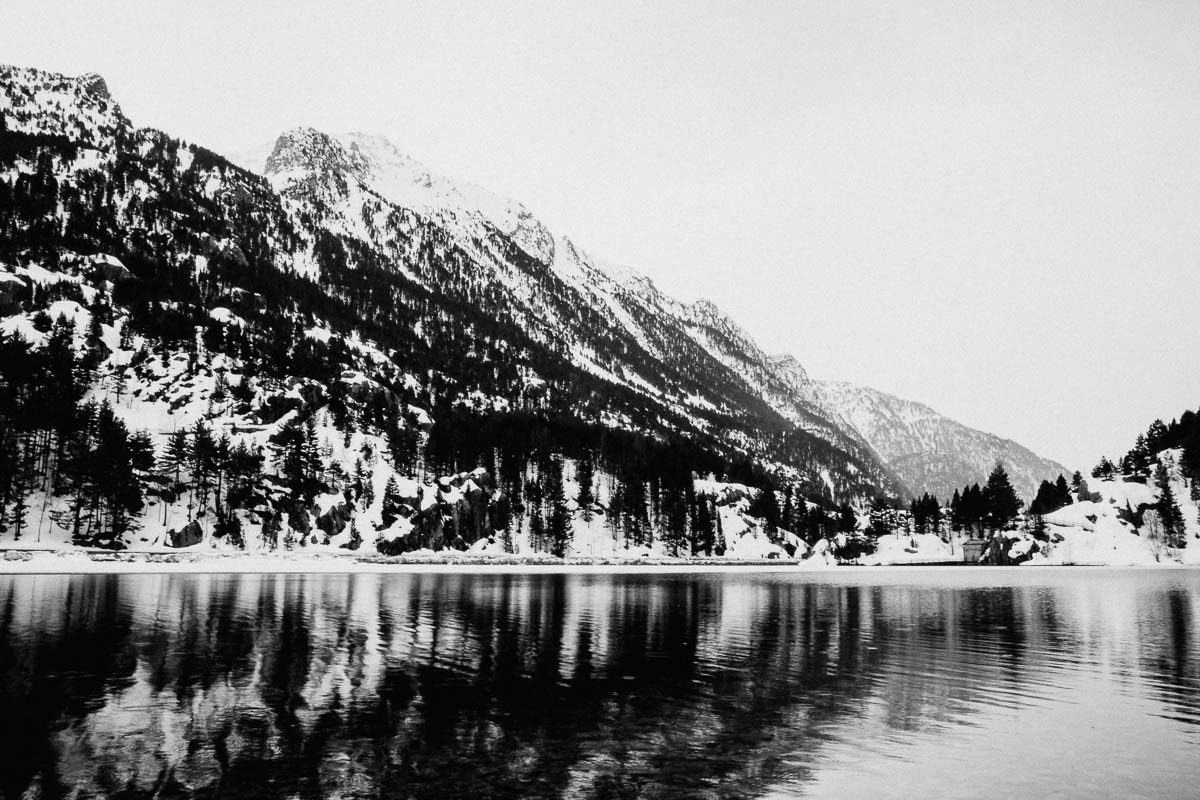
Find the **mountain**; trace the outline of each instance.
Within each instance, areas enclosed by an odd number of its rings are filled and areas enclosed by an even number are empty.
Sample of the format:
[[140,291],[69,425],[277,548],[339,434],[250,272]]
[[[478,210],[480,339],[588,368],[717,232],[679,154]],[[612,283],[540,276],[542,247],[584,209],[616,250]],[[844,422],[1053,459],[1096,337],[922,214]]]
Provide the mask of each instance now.
[[[551,262],[560,275],[598,306],[612,310],[623,327],[660,361],[671,362],[674,347],[654,347],[636,319],[654,319],[673,333],[687,336],[718,362],[734,371],[755,393],[789,421],[850,453],[882,462],[909,491],[929,491],[947,499],[954,490],[985,479],[998,459],[1004,462],[1021,497],[1032,498],[1041,480],[1071,471],[1056,462],[1042,458],[1013,441],[967,427],[920,404],[868,388],[812,379],[793,355],[768,356],[741,327],[707,299],[686,305],[657,291],[651,280],[629,269],[596,263],[566,239],[558,239],[522,205],[504,200],[479,187],[444,177],[406,156],[384,139],[357,134],[333,137],[349,155],[351,169],[365,185],[397,204],[437,218],[443,226],[469,233],[468,220],[483,221],[509,233],[529,255]],[[267,176],[282,191],[301,174],[291,153],[297,141],[320,133],[299,131],[281,137],[272,155],[247,156],[246,166]]]
[[[377,235],[370,230],[357,230],[359,220],[377,199],[411,210],[432,222],[472,256],[488,286],[504,291],[527,329],[556,342],[568,353],[573,366],[607,383],[663,402],[711,430],[706,415],[732,410],[761,419],[751,428],[738,432],[738,441],[762,441],[764,425],[781,428],[773,435],[800,436],[805,443],[791,442],[778,454],[779,464],[789,465],[797,446],[829,449],[830,455],[808,463],[807,478],[816,493],[843,498],[845,489],[873,484],[892,491],[902,488],[859,437],[848,434],[779,377],[779,369],[736,324],[706,300],[686,305],[660,292],[650,279],[630,269],[599,263],[565,236],[556,236],[523,205],[503,199],[479,187],[443,177],[401,153],[384,139],[357,134],[330,136],[307,128],[282,134],[261,171],[281,195],[325,215],[326,224],[369,240]],[[520,251],[515,258],[492,244],[499,233]]]
[[1073,471],[1056,462],[1041,457],[1016,442],[974,429],[941,415],[923,404],[899,398],[877,390],[841,382],[822,382],[815,390],[820,406],[833,417],[859,433],[907,486],[920,488],[945,500],[965,486],[983,481],[998,459],[1004,464],[1018,496],[1028,500],[1033,498],[1041,481],[1062,474],[1070,477]]
[[[770,356],[710,302],[683,303],[664,294],[643,274],[599,262],[518,203],[436,174],[379,137],[295,129],[278,137],[257,175],[206,149],[130,123],[98,76],[73,78],[26,68],[0,67],[0,522],[12,536],[63,536],[78,544],[111,547],[330,547],[390,553],[443,548],[565,553],[748,551],[721,536],[730,529],[796,553],[803,543],[773,527],[743,522],[750,498],[768,489],[826,507],[912,491],[883,454],[876,426],[856,425],[794,358]],[[837,524],[833,515],[812,530],[818,538]]]

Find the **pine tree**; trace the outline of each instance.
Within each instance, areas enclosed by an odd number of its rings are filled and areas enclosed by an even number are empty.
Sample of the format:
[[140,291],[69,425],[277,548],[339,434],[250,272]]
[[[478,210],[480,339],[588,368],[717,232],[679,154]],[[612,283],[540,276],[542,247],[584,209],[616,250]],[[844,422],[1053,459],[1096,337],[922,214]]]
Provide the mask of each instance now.
[[584,521],[590,523],[593,516],[594,495],[593,491],[594,469],[591,458],[586,455],[577,462],[576,477],[578,485],[577,505]]
[[636,546],[641,546],[649,543],[646,492],[646,485],[641,479],[634,477],[629,480],[622,495],[624,508],[622,514],[626,536],[630,543]]
[[914,529],[917,533],[922,534],[926,532],[927,522],[924,511],[924,507],[920,500],[916,498],[911,498],[909,510]]
[[763,519],[764,529],[768,534],[774,534],[778,528],[780,512],[776,493],[773,487],[769,485],[761,490],[750,506],[748,513],[752,516]]
[[713,554],[719,557],[725,554],[727,547],[727,543],[725,537],[719,509],[716,509],[714,503],[714,509],[718,512],[714,515],[715,527],[715,535],[713,549]]
[[278,548],[279,542],[279,534],[281,527],[280,515],[276,512],[270,511],[265,511],[262,526],[262,537],[263,545],[269,550],[274,550]]
[[189,463],[191,456],[191,449],[186,430],[178,429],[172,433],[159,460],[160,465],[164,470],[173,473],[173,485],[177,485],[180,481],[180,471]]
[[926,493],[919,499],[913,498],[910,504],[910,512],[916,532],[923,534],[929,532],[940,533],[941,519],[942,515],[940,505],[936,497]]
[[1038,516],[1051,513],[1072,503],[1070,490],[1061,474],[1057,483],[1053,484],[1048,481],[1043,480],[1034,499],[1029,506],[1029,514]]
[[838,528],[840,532],[849,534],[857,531],[858,523],[857,514],[849,503],[843,503],[839,510],[839,515]]
[[1124,462],[1124,471],[1132,475],[1143,475],[1149,468],[1151,454],[1144,434],[1139,434],[1132,449],[1126,455]]
[[215,490],[215,502],[218,513],[222,512],[223,506],[222,493],[225,488],[225,478],[231,465],[233,448],[228,433],[223,433],[220,438],[216,440],[213,452],[213,469],[215,473],[217,482]]
[[1003,530],[1015,519],[1022,505],[1013,488],[1002,463],[997,462],[983,490],[984,520],[993,531]]
[[811,544],[825,538],[829,538],[828,521],[828,517],[821,507],[814,505],[806,515],[806,522],[805,526],[807,533],[806,541]]
[[18,446],[15,452],[14,466],[10,483],[13,500],[12,522],[13,526],[13,541],[19,540],[27,520],[28,504],[28,496],[32,474],[31,465],[25,455],[26,449]]
[[[1073,503],[1072,494],[1072,490],[1063,475],[1060,473],[1055,483],[1055,489],[1058,495],[1059,509]],[[1078,476],[1079,481],[1082,482],[1082,477],[1077,470],[1074,476]]]
[[394,524],[400,514],[400,489],[394,474],[389,477],[384,490],[381,508],[381,520],[385,528]]
[[950,522],[951,530],[955,533],[961,533],[964,527],[962,504],[962,498],[960,492],[956,489],[952,497],[950,505]]
[[693,517],[692,525],[694,536],[693,555],[702,554],[711,556],[715,541],[715,528],[710,498],[705,495],[699,495],[696,501],[696,511]]
[[883,536],[894,532],[895,524],[893,518],[892,509],[886,498],[879,496],[873,501],[870,513],[870,521],[867,532],[871,537],[877,539]]
[[1184,519],[1172,488],[1168,471],[1165,465],[1160,461],[1156,466],[1154,474],[1155,483],[1160,492],[1157,507],[1166,541],[1168,547],[1177,548],[1186,545]]
[[208,503],[208,494],[211,487],[208,478],[214,468],[216,445],[210,429],[198,420],[192,431],[190,453],[190,465],[192,476],[192,495],[193,503],[189,503],[189,519],[193,518],[192,514],[197,504],[202,515]]
[[941,537],[943,522],[943,511],[941,505],[936,496],[929,495],[926,511],[930,532]]
[[68,514],[58,521],[65,528],[69,529],[74,543],[86,546],[92,546],[92,529],[99,503],[99,494],[96,487],[93,453],[98,422],[98,408],[95,403],[85,403],[74,409],[69,422],[60,425],[59,439],[61,452],[58,460],[63,466],[63,477],[71,492]]
[[961,499],[960,510],[962,525],[972,536],[982,535],[986,514],[986,505],[982,489],[977,483],[965,489]]
[[624,549],[627,545],[625,530],[622,524],[622,513],[625,506],[625,492],[622,484],[618,478],[614,475],[609,493],[609,501],[607,521],[612,536],[614,551]]
[[564,557],[572,536],[571,515],[566,503],[563,481],[563,468],[561,460],[552,457],[546,470],[546,483],[545,494],[549,509],[547,532],[550,542],[550,553],[556,557]]
[[395,467],[399,471],[406,474],[412,474],[416,469],[420,449],[419,444],[418,421],[415,415],[406,415],[402,418],[392,412],[393,418],[387,424],[388,443]]
[[531,550],[535,552],[546,552],[547,548],[546,544],[545,521],[541,512],[540,505],[535,506],[531,504],[529,519],[529,541]]
[[1155,454],[1169,446],[1168,442],[1169,434],[1166,424],[1160,419],[1157,419],[1152,422],[1147,431],[1144,440],[1146,452],[1151,455]]
[[302,482],[306,495],[310,496],[316,493],[323,472],[322,451],[316,432],[316,422],[315,417],[311,416],[305,421],[300,448],[301,470]]
[[779,525],[787,530],[792,531],[791,522],[795,515],[794,494],[793,488],[789,483],[784,490],[784,497],[779,517]]
[[675,486],[667,486],[663,492],[663,501],[665,522],[662,539],[671,556],[690,555],[688,521],[688,507],[686,493]]

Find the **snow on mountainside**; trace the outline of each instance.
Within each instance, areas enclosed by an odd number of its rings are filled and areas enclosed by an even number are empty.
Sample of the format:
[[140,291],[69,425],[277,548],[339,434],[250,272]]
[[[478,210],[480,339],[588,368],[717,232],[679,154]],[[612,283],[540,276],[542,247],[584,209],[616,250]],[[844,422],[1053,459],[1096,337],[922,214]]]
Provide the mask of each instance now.
[[997,460],[1002,461],[1019,496],[1027,500],[1033,498],[1041,481],[1063,474],[1069,477],[1072,471],[1052,460],[1042,458],[1015,442],[962,425],[919,403],[899,398],[877,390],[841,382],[822,382],[815,389],[817,401],[836,419],[842,420],[861,434],[908,486],[921,488],[945,500],[957,489],[985,480]]
[[[778,376],[778,368],[745,333],[707,301],[686,305],[659,292],[650,279],[632,270],[599,264],[566,237],[554,235],[523,206],[470,184],[443,177],[404,155],[384,139],[356,134],[332,137],[306,128],[282,134],[262,171],[278,191],[299,203],[313,203],[334,213],[328,222],[353,232],[375,197],[432,220],[484,268],[477,277],[503,289],[531,329],[564,343],[576,365],[597,378],[664,401],[708,431],[707,412],[725,413],[746,405],[781,419],[849,455],[856,462],[832,472],[849,478],[820,478],[835,495],[860,476],[885,485],[898,486],[859,437],[846,433]],[[495,245],[496,233],[515,243],[534,263],[523,267]],[[356,230],[362,238],[377,238],[373,230]],[[737,447],[748,442],[743,436],[734,436]],[[816,465],[810,475],[829,474]],[[538,273],[538,265],[550,267],[550,273]]]
[[280,136],[258,176],[210,151],[131,124],[95,80],[0,66],[0,452],[0,540],[4,545],[269,551],[299,548],[396,554],[445,549],[471,552],[628,554],[798,554],[808,547],[786,531],[766,529],[750,516],[745,495],[736,508],[697,487],[737,483],[821,501],[812,530],[835,524],[835,506],[902,489],[877,458],[831,425],[764,396],[742,364],[764,361],[723,319],[663,296],[643,276],[607,272],[565,237],[553,238],[523,207],[429,174],[379,140],[299,129]]
[[[385,139],[358,134],[335,137],[346,148],[348,168],[372,190],[398,205],[432,216],[461,236],[478,237],[483,226],[490,225],[511,236],[529,255],[552,265],[556,273],[591,304],[602,309],[650,355],[665,362],[679,361],[680,333],[743,380],[754,394],[791,423],[865,460],[880,460],[911,491],[948,495],[956,488],[983,480],[998,459],[1010,465],[1014,483],[1023,496],[1031,498],[1039,482],[1068,470],[1060,464],[1041,458],[1015,442],[959,424],[920,405],[863,387],[813,381],[793,355],[768,356],[741,327],[707,299],[685,304],[661,293],[649,278],[631,269],[595,261],[565,237],[556,237],[523,206],[472,184],[445,178],[404,154]],[[268,160],[264,170],[277,187],[286,187],[296,174]],[[576,360],[590,371],[610,378],[614,375],[586,352],[576,352]],[[284,134],[275,150],[286,145],[294,134]],[[634,385],[651,382],[644,376],[631,380]],[[697,395],[692,402],[706,402]]]
[[[404,153],[386,138],[357,132],[332,136],[350,156],[350,169],[357,177],[390,202],[429,217],[438,217],[442,223],[452,223],[456,216],[485,220],[510,237],[530,255],[545,263],[554,259],[554,238],[523,204],[504,199],[477,185],[443,177]],[[229,157],[231,161],[251,171],[270,177],[279,185],[286,185],[290,177],[287,173],[288,165],[279,163],[278,155],[288,154],[309,131],[287,132],[271,145],[245,149]]]
[[[200,147],[131,124],[97,79],[0,66],[0,418],[0,540],[109,547],[273,550],[293,547],[390,553],[451,549],[475,553],[575,553],[607,558],[642,553],[801,555],[837,523],[837,506],[925,488],[897,477],[911,452],[890,446],[886,428],[842,406],[791,357],[770,356],[711,302],[684,303],[664,294],[644,275],[598,262],[564,235],[551,231],[523,206],[468,183],[440,177],[378,137],[297,129],[281,134],[254,173]],[[806,525],[805,541],[750,514],[760,491]],[[720,488],[745,484],[737,498]],[[921,445],[952,446],[926,436]]]
[[[811,400],[810,379],[794,357],[769,357],[745,331],[707,299],[685,304],[660,292],[651,279],[635,270],[596,261],[564,236],[556,237],[520,203],[503,199],[476,185],[443,177],[405,155],[385,139],[358,134],[329,137],[345,149],[326,154],[327,162],[318,167],[310,158],[292,152],[310,146],[303,143],[320,133],[294,130],[281,136],[262,171],[281,190],[308,179],[314,170],[334,170],[354,175],[365,187],[392,202],[438,220],[443,227],[468,240],[483,238],[489,225],[509,235],[529,255],[545,263],[591,306],[612,314],[612,320],[654,359],[676,365],[696,360],[698,354],[687,349],[696,346],[744,381],[752,392],[793,424],[865,460],[874,459],[870,447],[855,430],[833,423],[823,408]],[[590,372],[644,389],[654,381],[651,375],[617,377],[584,346],[576,351],[576,360]],[[685,403],[708,405],[708,399],[694,394]]]

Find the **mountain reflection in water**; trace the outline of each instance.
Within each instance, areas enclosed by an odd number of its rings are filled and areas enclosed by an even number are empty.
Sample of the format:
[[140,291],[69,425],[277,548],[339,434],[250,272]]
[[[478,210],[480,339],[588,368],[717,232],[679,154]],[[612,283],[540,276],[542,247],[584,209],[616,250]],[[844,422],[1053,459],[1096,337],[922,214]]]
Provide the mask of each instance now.
[[1197,611],[1200,576],[1189,571],[993,570],[848,571],[831,575],[173,575],[0,577],[0,797],[94,797],[715,798],[865,795],[870,796],[1190,796],[1200,776],[1200,659]]

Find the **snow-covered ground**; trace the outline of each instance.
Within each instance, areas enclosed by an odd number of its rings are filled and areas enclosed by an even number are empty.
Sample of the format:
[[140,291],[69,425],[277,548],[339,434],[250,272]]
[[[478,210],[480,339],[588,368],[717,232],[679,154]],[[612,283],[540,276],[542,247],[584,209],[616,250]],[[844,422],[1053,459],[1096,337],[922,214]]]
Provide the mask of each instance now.
[[1158,502],[1158,490],[1152,485],[1122,480],[1088,480],[1088,491],[1099,496],[1099,500],[1082,500],[1046,516],[1047,530],[1052,539],[1060,539],[1045,553],[1035,554],[1030,564],[1071,564],[1144,565],[1168,563],[1200,564],[1200,523],[1197,506],[1190,498],[1190,488],[1186,487],[1177,470],[1178,452],[1167,451],[1165,457],[1170,465],[1171,483],[1184,520],[1187,546],[1175,550],[1156,545],[1144,528],[1137,528],[1123,517],[1143,506]]
[[104,554],[99,561],[82,551],[47,550],[30,553],[12,550],[12,556],[0,560],[0,574],[75,573],[413,573],[421,572],[484,573],[540,572],[561,573],[617,573],[655,571],[675,573],[701,573],[731,571],[793,572],[826,567],[825,562],[763,560],[636,558],[615,560],[585,559],[522,558],[511,556],[483,556],[477,553],[450,552],[411,554],[405,557],[368,559],[352,555],[316,554],[230,554],[208,553],[151,554],[129,553]]
[[859,563],[865,566],[922,564],[962,561],[961,546],[952,547],[935,534],[915,534],[899,533],[880,537],[877,541],[875,552],[860,559]]
[[[353,573],[390,574],[441,573],[454,574],[620,574],[643,573],[684,574],[728,573],[797,574],[833,570],[914,574],[929,565],[938,570],[991,571],[1010,571],[1021,567],[958,564],[956,559],[945,559],[947,566],[935,566],[939,561],[928,557],[891,560],[864,558],[858,565],[836,565],[830,560],[816,557],[799,561],[706,559],[671,559],[653,558],[618,560],[554,559],[523,559],[510,556],[489,558],[471,554],[438,553],[434,556],[371,560],[327,554],[286,555],[187,553],[167,558],[148,558],[146,554],[126,553],[95,560],[80,551],[42,551],[25,557],[0,559],[0,575],[9,574],[336,574]],[[1132,565],[1077,564],[1078,568],[1116,566],[1158,569],[1193,569],[1193,563],[1142,561]],[[1065,566],[1045,559],[1029,563],[1045,566]]]

